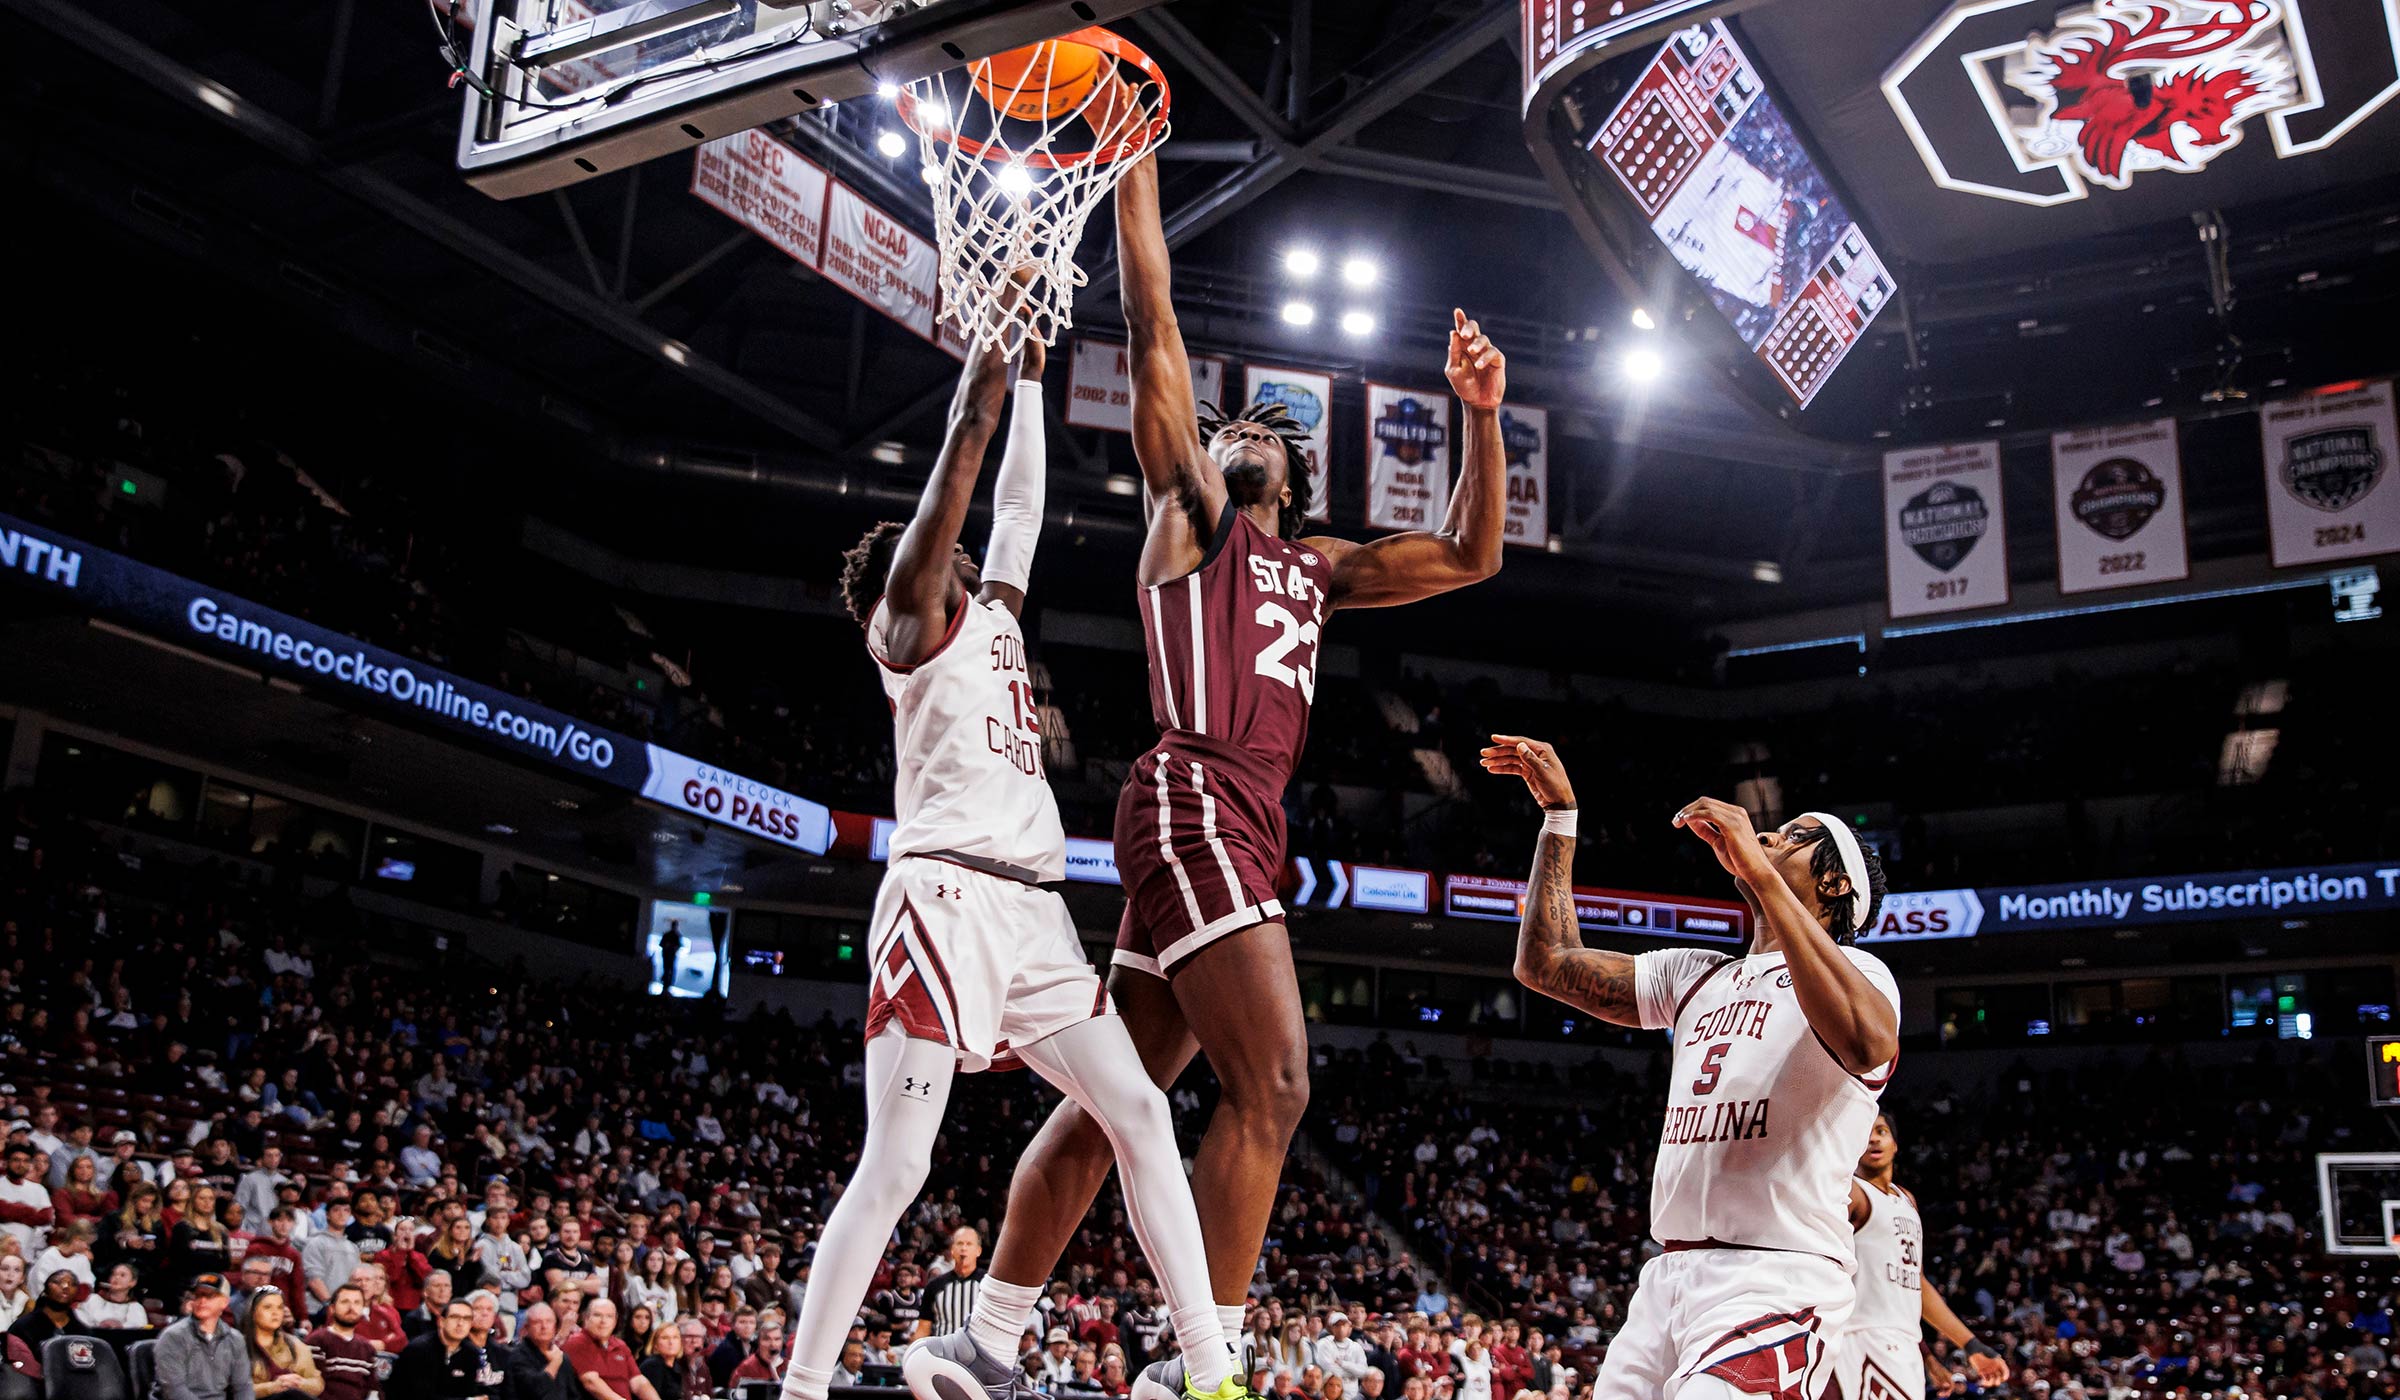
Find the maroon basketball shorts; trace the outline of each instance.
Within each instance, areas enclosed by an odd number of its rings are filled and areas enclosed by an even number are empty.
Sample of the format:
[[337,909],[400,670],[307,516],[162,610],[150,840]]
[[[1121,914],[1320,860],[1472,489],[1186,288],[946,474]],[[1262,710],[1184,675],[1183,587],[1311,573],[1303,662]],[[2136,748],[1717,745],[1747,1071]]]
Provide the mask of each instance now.
[[1254,925],[1284,917],[1275,889],[1286,856],[1286,825],[1279,796],[1224,761],[1196,753],[1159,748],[1139,758],[1130,769],[1118,804],[1114,829],[1115,858],[1126,897],[1114,963],[1165,978],[1200,948]]

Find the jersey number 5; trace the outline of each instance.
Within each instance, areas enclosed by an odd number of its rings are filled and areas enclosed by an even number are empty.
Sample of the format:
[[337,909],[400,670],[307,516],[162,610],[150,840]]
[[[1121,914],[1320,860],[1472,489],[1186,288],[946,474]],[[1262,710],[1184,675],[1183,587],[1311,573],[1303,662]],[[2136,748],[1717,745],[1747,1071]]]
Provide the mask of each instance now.
[[1691,1091],[1695,1096],[1704,1096],[1712,1093],[1717,1086],[1721,1077],[1721,1061],[1731,1047],[1729,1043],[1720,1043],[1710,1047],[1705,1053],[1700,1068],[1700,1076],[1694,1081]]
[[[1288,686],[1296,686],[1308,703],[1313,704],[1315,675],[1311,664],[1320,626],[1314,621],[1302,621],[1286,608],[1274,602],[1261,600],[1254,614],[1255,622],[1277,629],[1277,634],[1257,654],[1254,661],[1254,672]],[[1309,650],[1306,657],[1289,664],[1283,658],[1302,646]]]

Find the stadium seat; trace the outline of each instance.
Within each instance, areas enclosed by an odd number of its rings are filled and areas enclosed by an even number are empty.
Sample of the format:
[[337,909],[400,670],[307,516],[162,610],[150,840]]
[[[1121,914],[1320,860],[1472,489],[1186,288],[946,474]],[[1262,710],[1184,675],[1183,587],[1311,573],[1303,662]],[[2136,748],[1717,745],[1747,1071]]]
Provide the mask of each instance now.
[[155,1385],[155,1338],[146,1338],[132,1343],[126,1350],[126,1360],[134,1400],[146,1400],[153,1392]]
[[41,1347],[45,1400],[133,1400],[133,1393],[114,1349],[101,1337],[67,1335],[49,1338]]
[[41,1400],[42,1393],[40,1384],[32,1377],[10,1365],[0,1365],[0,1400]]

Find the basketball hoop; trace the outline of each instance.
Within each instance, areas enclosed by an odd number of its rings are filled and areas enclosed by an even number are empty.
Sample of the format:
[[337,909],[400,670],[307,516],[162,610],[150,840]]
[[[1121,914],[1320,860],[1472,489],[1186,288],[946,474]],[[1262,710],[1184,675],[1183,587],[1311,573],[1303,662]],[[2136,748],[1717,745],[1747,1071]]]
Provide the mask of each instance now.
[[[940,263],[941,313],[968,341],[1014,356],[1029,338],[1050,346],[1072,322],[1073,291],[1088,280],[1073,258],[1089,215],[1132,161],[1155,149],[1168,133],[1169,87],[1157,64],[1128,40],[1096,26],[914,81],[896,97],[900,116],[919,137],[923,174],[932,188]],[[1019,267],[1032,270],[1021,291],[1009,296]]]

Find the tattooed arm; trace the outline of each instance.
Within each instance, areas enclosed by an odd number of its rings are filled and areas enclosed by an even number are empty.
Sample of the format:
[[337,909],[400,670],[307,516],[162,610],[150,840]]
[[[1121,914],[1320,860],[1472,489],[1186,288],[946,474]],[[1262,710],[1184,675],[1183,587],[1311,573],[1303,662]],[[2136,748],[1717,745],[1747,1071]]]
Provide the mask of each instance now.
[[[1576,841],[1574,835],[1545,829],[1538,843],[1520,927],[1514,970],[1518,980],[1530,989],[1616,1024],[1638,1028],[1641,1024],[1636,1002],[1634,958],[1626,954],[1583,947],[1572,890],[1572,868]],[[1481,765],[1488,771],[1520,776],[1546,813],[1571,813],[1576,809],[1573,791],[1551,744],[1518,736],[1494,735],[1492,745],[1481,751]]]

